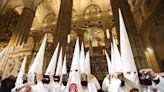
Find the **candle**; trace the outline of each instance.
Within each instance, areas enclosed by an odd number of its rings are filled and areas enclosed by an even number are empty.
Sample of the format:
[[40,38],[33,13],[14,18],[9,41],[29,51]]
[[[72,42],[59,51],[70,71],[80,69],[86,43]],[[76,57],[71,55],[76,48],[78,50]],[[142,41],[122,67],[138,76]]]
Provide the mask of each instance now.
[[70,34],[68,34],[67,37],[67,43],[70,43]]
[[110,36],[109,29],[106,29],[107,40],[108,38],[109,40]]

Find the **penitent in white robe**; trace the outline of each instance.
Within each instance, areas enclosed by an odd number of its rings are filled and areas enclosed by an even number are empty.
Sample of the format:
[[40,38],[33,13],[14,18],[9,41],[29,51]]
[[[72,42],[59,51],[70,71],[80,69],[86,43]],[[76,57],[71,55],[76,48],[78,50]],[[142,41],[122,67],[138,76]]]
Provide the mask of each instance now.
[[131,81],[125,78],[124,77],[125,85],[121,88],[126,92],[130,92],[130,90],[134,89],[134,88],[139,90],[139,92],[144,92],[144,90],[142,86],[141,86],[139,82],[138,83],[134,82]]
[[32,92],[48,92],[48,89],[45,87],[44,86],[42,82],[40,80],[37,84],[31,87]]
[[[141,86],[139,83],[137,86],[135,85],[131,85],[133,84],[126,81],[125,82],[125,87],[127,87],[125,92],[129,92],[130,87],[131,88],[136,86],[137,87],[140,86],[140,90],[139,88],[140,92],[155,92],[152,90],[157,89],[157,92],[164,92],[164,78],[160,77],[162,76],[157,76],[157,80],[159,77],[160,82],[156,85],[156,84],[152,82],[152,85],[150,86]],[[124,89],[125,91],[125,88]]]
[[[159,76],[157,77],[160,78],[160,82],[156,85],[153,84],[152,86],[142,86],[139,84],[137,84],[137,85],[129,81],[125,80],[125,86],[123,87],[118,88],[119,92],[128,92],[133,88],[137,88],[141,91],[138,92],[154,92],[153,89],[156,88],[157,90],[157,92],[164,92],[164,78],[163,78]],[[112,92],[110,91],[111,89],[109,88],[112,88],[112,85],[109,80],[110,79],[104,78],[104,80],[102,84],[102,89],[103,91]],[[141,88],[138,88],[139,87]]]
[[[110,82],[109,79],[105,78],[104,79],[104,80],[102,84],[102,90],[108,92],[130,92],[131,89],[139,87],[137,86],[139,85],[134,85],[133,83],[128,81],[128,83],[125,79],[125,84],[122,88],[121,85],[121,80],[117,79],[115,79],[113,78]],[[139,92],[143,92],[141,89]]]
[[156,92],[164,92],[164,78],[162,78],[162,77],[158,75],[155,79],[155,80],[159,78],[160,82],[157,84],[155,84],[152,80],[152,85],[150,86],[143,86],[144,88],[144,92],[154,92],[154,89],[156,89]]

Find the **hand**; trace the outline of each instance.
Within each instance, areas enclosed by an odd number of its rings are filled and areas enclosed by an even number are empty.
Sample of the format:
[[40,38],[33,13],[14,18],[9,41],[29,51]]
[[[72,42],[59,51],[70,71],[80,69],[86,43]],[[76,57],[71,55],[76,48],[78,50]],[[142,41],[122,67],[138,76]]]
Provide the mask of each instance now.
[[43,75],[41,74],[37,74],[36,77],[37,82],[38,81],[42,81],[43,79]]
[[145,75],[144,74],[150,73],[150,75],[151,75],[153,79],[157,77],[157,76],[152,69],[142,69],[138,72],[140,72],[141,75],[142,73],[141,78]]
[[50,81],[51,82],[55,81],[54,80],[54,77],[51,75],[49,75]]
[[123,80],[124,78],[123,73],[121,72],[117,72],[113,74],[112,73],[111,78],[113,78]]
[[87,74],[83,73],[82,75],[81,73],[81,79],[82,81],[86,81],[87,79]]

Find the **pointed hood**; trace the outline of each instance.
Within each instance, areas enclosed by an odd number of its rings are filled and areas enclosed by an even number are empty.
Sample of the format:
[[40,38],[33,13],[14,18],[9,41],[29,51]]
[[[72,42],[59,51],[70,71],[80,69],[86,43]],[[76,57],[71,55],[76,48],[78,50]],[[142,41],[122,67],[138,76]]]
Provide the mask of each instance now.
[[91,74],[91,68],[90,63],[90,59],[89,50],[86,54],[85,62],[86,66],[86,72],[87,74]]
[[115,64],[114,62],[115,66],[114,65],[116,72],[122,72],[122,68],[121,64],[122,66],[121,62],[122,64],[121,59],[120,52],[119,51],[115,41],[113,37],[113,46],[114,52],[113,50],[114,54]]
[[46,71],[45,75],[54,75],[56,66],[58,53],[59,47],[59,42],[54,52],[48,67]]
[[111,73],[114,73],[115,71],[115,55],[114,57],[115,53],[114,55],[114,49],[112,43],[111,44]]
[[66,56],[65,54],[64,59],[62,70],[62,74],[64,74],[62,75],[67,74],[67,67],[66,60]]
[[56,72],[56,76],[60,76],[62,72],[62,56],[63,58],[62,52],[62,48],[61,46],[60,54],[59,55],[57,67]]
[[[44,55],[46,44],[47,34],[46,34],[43,40],[39,50],[34,60],[32,65],[31,66],[30,71],[29,69],[29,73],[33,74],[37,73],[38,74],[42,74],[42,69],[43,63]],[[38,64],[39,64],[39,65],[38,66]]]
[[[132,82],[134,82],[139,88],[139,80],[137,70],[134,59],[132,51],[129,40],[127,32],[125,26],[121,12],[120,8],[119,10],[119,14],[120,26],[120,37],[121,53],[121,57],[123,70],[125,78],[126,78]],[[126,72],[131,72],[130,74]]]
[[0,61],[1,61],[6,52],[8,47],[5,47],[0,53]]
[[82,42],[81,47],[80,58],[79,62],[80,60],[80,67],[81,73],[85,73],[86,72],[85,61],[85,57],[84,46]]
[[105,52],[107,63],[108,68],[108,72],[110,75],[112,71],[112,67],[110,59],[108,54],[106,50]]
[[124,66],[124,71],[136,71],[137,70],[134,59],[132,51],[129,40],[127,32],[125,26],[121,11],[119,8],[119,13],[120,27],[120,38],[121,52],[121,59],[124,65],[123,68]]
[[79,45],[79,38],[77,38],[75,47],[74,52],[74,53],[71,66],[71,70],[73,71],[74,70],[78,70],[80,73],[80,67],[79,56],[80,52]]
[[23,61],[19,72],[17,77],[15,85],[16,83],[16,85],[19,84],[23,84],[23,77],[25,73],[26,65],[27,60],[27,56],[25,56]]

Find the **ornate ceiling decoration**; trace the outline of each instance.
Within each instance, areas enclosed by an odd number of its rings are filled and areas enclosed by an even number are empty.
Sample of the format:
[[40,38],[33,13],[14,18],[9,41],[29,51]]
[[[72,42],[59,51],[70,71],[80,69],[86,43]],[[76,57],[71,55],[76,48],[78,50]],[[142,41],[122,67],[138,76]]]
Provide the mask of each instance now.
[[[112,12],[110,2],[110,0],[73,0],[72,18],[72,24],[74,28],[73,29],[76,33],[78,27],[86,27],[86,23],[88,23],[89,26],[101,26],[101,28],[104,20],[106,20],[101,18],[101,17],[106,16],[111,16]],[[41,31],[54,30],[55,24],[56,24],[59,12],[61,0],[43,0],[38,6],[36,10],[35,16],[31,29],[32,30],[30,34],[31,34],[35,31]],[[20,0],[2,0],[4,1],[0,1],[1,3],[5,5],[4,9],[6,10],[8,9],[12,9],[18,13],[20,15],[24,7],[25,5],[26,7],[28,3],[32,2],[36,4],[42,0],[26,0],[28,1]],[[86,18],[86,15],[90,17]],[[95,20],[95,19],[97,19],[96,23]],[[1,6],[0,8],[1,10]],[[107,19],[106,21],[108,21]],[[101,20],[103,21],[100,21]],[[74,24],[75,23],[77,24]],[[95,25],[92,25],[93,24]]]

